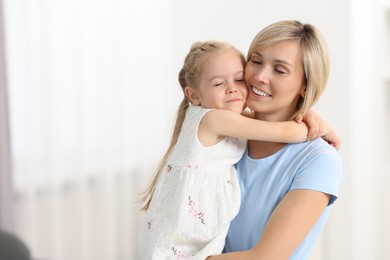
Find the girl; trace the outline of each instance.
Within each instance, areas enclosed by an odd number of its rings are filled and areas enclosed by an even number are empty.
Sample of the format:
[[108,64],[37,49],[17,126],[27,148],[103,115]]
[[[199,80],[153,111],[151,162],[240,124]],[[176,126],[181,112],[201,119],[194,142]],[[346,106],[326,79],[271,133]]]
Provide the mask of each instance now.
[[[194,43],[185,59],[183,67],[179,74],[179,81],[185,96],[180,106],[171,144],[144,199],[147,203],[143,209],[147,211],[145,223],[140,235],[140,255],[142,259],[204,259],[208,256],[222,251],[230,222],[238,212],[240,203],[240,192],[234,165],[241,157],[246,147],[246,139],[252,139],[276,142],[304,142],[307,138],[307,128],[305,124],[299,124],[293,121],[283,122],[265,122],[245,117],[240,115],[246,106],[247,88],[244,79],[245,59],[239,51],[231,46],[220,42]],[[319,120],[320,136],[330,131],[326,124]],[[334,145],[338,145],[338,138],[332,133],[327,136]]]

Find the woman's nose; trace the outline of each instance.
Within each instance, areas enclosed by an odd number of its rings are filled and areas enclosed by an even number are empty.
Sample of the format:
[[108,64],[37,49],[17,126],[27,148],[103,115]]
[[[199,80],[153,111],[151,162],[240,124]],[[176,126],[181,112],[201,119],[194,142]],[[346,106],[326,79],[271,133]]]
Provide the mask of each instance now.
[[260,69],[257,72],[255,78],[256,76],[257,81],[261,82],[265,84],[268,84],[269,82],[269,69],[264,67]]

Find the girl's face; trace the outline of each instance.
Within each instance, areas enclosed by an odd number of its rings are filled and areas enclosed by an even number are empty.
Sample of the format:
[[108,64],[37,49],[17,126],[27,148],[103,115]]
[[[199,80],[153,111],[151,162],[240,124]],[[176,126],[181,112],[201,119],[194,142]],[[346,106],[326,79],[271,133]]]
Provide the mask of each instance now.
[[244,67],[241,59],[237,53],[229,50],[221,52],[209,57],[205,64],[198,89],[190,88],[190,97],[191,101],[195,97],[202,107],[209,108],[223,109],[230,110],[237,113],[241,113],[246,106],[245,104],[248,91],[244,79]]
[[245,78],[249,91],[247,102],[248,107],[254,111],[258,119],[262,119],[270,121],[280,121],[289,120],[295,111],[299,97],[304,95],[306,87],[304,80],[304,74],[301,49],[297,41],[281,41],[267,48],[255,51],[251,55],[245,69]]

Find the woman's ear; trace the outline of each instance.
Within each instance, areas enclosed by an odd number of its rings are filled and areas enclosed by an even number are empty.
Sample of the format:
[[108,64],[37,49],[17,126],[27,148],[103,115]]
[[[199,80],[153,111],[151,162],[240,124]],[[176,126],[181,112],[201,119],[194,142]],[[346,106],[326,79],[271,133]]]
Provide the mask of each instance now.
[[306,91],[307,87],[305,86],[301,89],[300,94],[303,99],[306,97]]
[[200,105],[200,99],[196,91],[191,87],[187,86],[184,91],[185,96],[189,99],[192,104],[196,105]]

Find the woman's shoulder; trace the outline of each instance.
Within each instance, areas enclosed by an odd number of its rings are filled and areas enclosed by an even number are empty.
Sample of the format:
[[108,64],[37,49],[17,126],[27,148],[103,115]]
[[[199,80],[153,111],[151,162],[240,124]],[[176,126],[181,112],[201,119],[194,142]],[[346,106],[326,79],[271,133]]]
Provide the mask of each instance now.
[[338,195],[339,188],[343,178],[343,165],[341,157],[337,150],[322,139],[320,138],[305,143],[307,150],[302,153],[302,158],[291,189],[311,189],[323,192],[332,195],[329,205],[334,202]]
[[312,169],[318,167],[326,168],[330,169],[331,168],[336,172],[343,172],[343,166],[342,159],[339,153],[336,149],[321,138],[314,139],[316,140],[308,141],[303,143],[295,144],[291,145],[289,151],[290,156],[294,157],[296,160],[300,161],[301,167],[308,167]]
[[309,141],[298,143],[289,144],[287,149],[291,152],[301,154],[315,154],[328,153],[336,155],[340,155],[336,149],[321,138],[318,138],[311,141]]
[[302,168],[307,168],[312,170],[310,171],[322,171],[324,170],[328,172],[334,172],[332,173],[341,177],[343,172],[343,164],[342,159],[339,153],[336,149],[321,138],[318,138],[314,140],[306,143],[305,149],[301,150],[303,159],[302,162]]
[[325,141],[325,140],[321,138],[317,138],[317,139],[307,142],[308,144],[308,149],[313,155],[317,155],[326,154],[330,156],[339,158],[341,159],[339,152],[332,146]]

